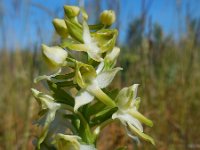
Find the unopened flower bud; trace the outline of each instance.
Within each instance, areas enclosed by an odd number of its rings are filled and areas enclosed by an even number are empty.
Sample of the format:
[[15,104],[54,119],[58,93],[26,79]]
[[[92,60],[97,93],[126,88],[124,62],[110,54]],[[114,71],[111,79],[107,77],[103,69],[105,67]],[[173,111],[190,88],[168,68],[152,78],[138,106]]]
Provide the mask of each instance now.
[[80,8],[76,6],[65,5],[64,8],[65,13],[68,18],[73,18],[79,15],[80,11]]
[[66,38],[68,35],[68,31],[67,26],[64,20],[63,19],[59,19],[57,18],[53,20],[53,24],[56,31],[62,38]]
[[52,68],[56,68],[61,67],[64,63],[68,55],[68,54],[65,50],[60,47],[57,46],[49,47],[43,44],[42,45],[42,53],[44,57],[44,58],[48,65]]
[[115,12],[112,10],[107,10],[103,11],[100,15],[100,20],[102,24],[107,25],[112,25],[115,21],[116,17],[115,16]]

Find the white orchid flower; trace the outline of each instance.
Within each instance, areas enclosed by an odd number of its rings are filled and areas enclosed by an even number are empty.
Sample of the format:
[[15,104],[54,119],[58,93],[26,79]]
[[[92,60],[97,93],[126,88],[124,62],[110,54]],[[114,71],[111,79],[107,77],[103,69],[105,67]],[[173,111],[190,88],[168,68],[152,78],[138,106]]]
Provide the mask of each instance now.
[[[115,48],[105,56],[105,62],[101,62],[99,65],[96,70],[92,67],[92,66],[77,62],[76,78],[76,82],[83,88],[77,94],[75,98],[75,108],[74,106],[75,111],[81,106],[89,103],[96,97],[100,100],[106,105],[114,107],[116,105],[115,104],[112,99],[107,96],[101,89],[105,88],[106,87],[111,83],[118,71],[122,70],[123,69],[119,67],[115,68],[112,68],[114,65],[119,54],[119,48]],[[108,62],[113,65],[109,67],[111,68],[105,67]]]
[[[95,39],[91,37],[90,31],[88,26],[86,22],[87,21],[83,21],[83,30],[79,31],[77,31],[81,29],[77,28],[79,29],[74,29],[74,36],[80,40],[78,41],[82,41],[83,43],[84,44],[79,44],[81,43],[75,41],[72,39],[65,40],[62,45],[64,47],[66,47],[72,50],[78,51],[82,51],[87,53],[89,56],[89,57],[98,62],[104,61],[103,60],[103,58],[101,56],[101,49],[99,48]],[[70,23],[68,20],[67,23]],[[71,27],[70,25],[69,28]],[[77,34],[79,35],[76,35]]]
[[[89,103],[93,101],[94,97],[96,97],[105,104],[112,107],[115,107],[115,104],[113,100],[104,93],[101,89],[106,87],[111,83],[115,76],[118,71],[122,69],[118,67],[116,68],[105,71],[104,71],[97,73],[96,71],[94,76],[86,75],[84,75],[88,78],[85,78],[82,80],[83,76],[81,76],[82,78],[79,78],[79,84],[82,88],[77,94],[75,98],[75,108],[74,106],[75,111],[81,106]],[[85,83],[83,84],[81,85],[81,83]]]
[[78,136],[71,135],[67,135],[61,134],[60,133],[56,135],[55,138],[54,142],[53,143],[57,146],[55,147],[59,150],[96,150],[96,148],[92,145],[81,144],[78,140],[80,140],[82,139]]
[[49,95],[44,94],[35,89],[32,88],[31,90],[33,94],[33,95],[36,99],[41,107],[41,110],[46,111],[45,116],[46,114],[44,126],[38,141],[37,147],[40,149],[40,144],[43,142],[47,135],[50,125],[53,121],[55,118],[56,112],[61,106],[61,104],[55,102],[53,97],[52,97]]
[[153,126],[153,125],[152,121],[148,119],[140,113],[139,114],[138,109],[140,100],[139,96],[137,99],[137,92],[138,84],[134,84],[134,85],[122,89],[119,93],[116,98],[118,110],[112,115],[112,119],[119,119],[126,127],[129,136],[135,139],[135,137],[133,134],[133,133],[137,136],[138,136],[144,139],[145,140],[149,141],[153,144],[155,144],[153,139],[149,136],[143,133],[143,128],[141,122],[149,126]]
[[[84,20],[83,23],[83,34],[84,48],[88,54],[91,58],[98,62],[101,62],[105,60],[102,57],[102,53],[113,51],[114,46],[116,41],[116,37],[118,33],[116,30],[108,30],[110,29],[99,30],[99,31],[95,33],[91,36],[89,28],[86,22]],[[107,57],[113,56],[116,54],[109,54],[111,55]],[[116,52],[116,47],[115,50]],[[119,54],[118,52],[117,54]]]
[[[79,31],[74,29],[74,32],[78,34],[78,33],[80,34],[76,36],[76,38],[80,38],[81,35],[81,40],[83,43],[84,44],[79,44],[81,43],[75,41],[72,39],[65,40],[61,45],[70,49],[73,50],[86,52],[89,56],[89,57],[98,62],[101,62],[105,60],[102,57],[102,53],[108,52],[112,50],[116,41],[117,31],[115,30],[101,30],[96,33],[92,34],[92,32],[91,34],[89,28],[85,20],[83,22],[83,30]],[[79,33],[80,31],[81,33],[81,34]],[[107,39],[110,38],[109,40]]]

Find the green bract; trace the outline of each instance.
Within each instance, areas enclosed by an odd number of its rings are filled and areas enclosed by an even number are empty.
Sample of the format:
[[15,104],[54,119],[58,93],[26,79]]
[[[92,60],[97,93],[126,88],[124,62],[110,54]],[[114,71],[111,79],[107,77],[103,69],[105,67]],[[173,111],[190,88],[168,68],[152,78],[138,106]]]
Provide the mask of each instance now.
[[64,6],[65,15],[66,15],[64,19],[54,19],[53,24],[57,32],[61,38],[61,43],[57,46],[49,47],[43,44],[42,47],[42,54],[46,63],[56,71],[50,75],[43,75],[35,78],[35,84],[41,80],[46,81],[48,87],[49,95],[38,91],[32,88],[33,95],[41,107],[39,115],[41,117],[37,123],[42,129],[40,134],[37,139],[37,149],[43,149],[43,147],[51,147],[54,149],[63,150],[67,149],[72,150],[95,150],[96,141],[102,129],[111,122],[119,119],[126,129],[128,135],[134,139],[141,138],[154,144],[153,138],[143,133],[142,123],[152,127],[153,123],[138,111],[140,102],[140,98],[137,98],[137,90],[138,84],[123,88],[122,90],[113,90],[108,87],[114,79],[116,75],[123,68],[115,66],[121,49],[115,46],[118,33],[117,29],[109,29],[109,27],[115,20],[115,16],[113,11],[106,11],[101,14],[101,24],[93,25],[88,25],[87,21],[88,15],[84,9],[74,6]]

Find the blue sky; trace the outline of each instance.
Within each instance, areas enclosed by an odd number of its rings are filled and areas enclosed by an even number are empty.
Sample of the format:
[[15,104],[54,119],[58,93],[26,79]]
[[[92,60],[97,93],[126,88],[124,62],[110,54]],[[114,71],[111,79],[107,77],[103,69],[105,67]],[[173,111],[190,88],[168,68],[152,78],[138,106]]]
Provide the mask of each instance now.
[[[6,33],[6,41],[3,40],[2,34],[0,34],[0,46],[5,45],[9,48],[14,49],[20,47],[27,47],[32,44],[39,44],[43,42],[48,44],[52,37],[54,29],[51,23],[52,19],[56,17],[63,17],[63,5],[78,5],[80,1],[74,0],[22,0],[3,0],[1,6],[3,5],[3,9],[1,8],[4,18],[4,29]],[[180,35],[184,33],[185,29],[185,24],[186,8],[188,4],[189,10],[192,17],[196,18],[200,17],[200,1],[196,0],[151,0],[151,6],[148,12],[148,18],[151,16],[153,23],[159,23],[163,28],[165,34],[172,34],[177,39]],[[119,38],[121,43],[125,43],[126,35],[129,26],[131,22],[141,14],[141,0],[119,0],[121,7],[120,16],[117,16],[121,24],[120,29],[120,33]],[[94,17],[100,15],[95,13],[94,4],[94,0],[85,0],[85,6],[90,14]],[[108,9],[111,7],[115,7],[116,3],[114,0],[101,0],[101,10]],[[180,3],[180,16],[178,19],[177,7],[176,3]],[[105,3],[110,2],[109,6]],[[91,18],[90,23],[93,19]],[[150,0],[147,0],[148,3]],[[47,11],[41,10],[43,9]],[[148,28],[145,29],[148,30]]]

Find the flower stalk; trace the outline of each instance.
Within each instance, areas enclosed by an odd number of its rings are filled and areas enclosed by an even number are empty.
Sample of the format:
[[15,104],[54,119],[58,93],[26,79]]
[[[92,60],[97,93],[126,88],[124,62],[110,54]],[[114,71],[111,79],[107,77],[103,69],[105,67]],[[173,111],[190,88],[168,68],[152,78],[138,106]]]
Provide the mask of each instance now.
[[[108,10],[101,13],[100,18],[101,24],[93,25],[87,25],[88,15],[84,9],[76,6],[64,6],[65,17],[62,20],[57,18],[53,20],[53,23],[55,30],[61,38],[61,43],[56,46],[50,46],[42,45],[42,54],[45,61],[53,72],[51,75],[43,75],[35,78],[35,84],[42,80],[47,82],[48,88],[50,94],[45,94],[32,88],[33,95],[40,106],[39,119],[37,123],[42,129],[41,133],[37,139],[37,149],[43,149],[44,145],[52,147],[59,150],[70,149],[77,150],[96,149],[95,144],[98,136],[101,132],[103,128],[112,122],[118,120],[125,126],[127,133],[131,138],[135,139],[135,136],[155,144],[152,138],[144,133],[142,123],[152,127],[153,123],[138,111],[140,102],[140,98],[137,97],[137,92],[138,84],[135,84],[129,87],[126,87],[114,94],[108,90],[108,86],[112,83],[117,73],[123,69],[120,67],[115,67],[120,52],[120,48],[116,47],[115,43],[117,38],[118,32],[116,29],[109,29],[116,19],[114,11]],[[83,58],[77,58],[77,53],[81,54]]]

